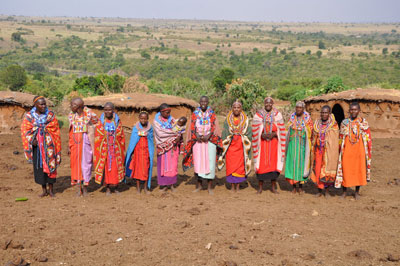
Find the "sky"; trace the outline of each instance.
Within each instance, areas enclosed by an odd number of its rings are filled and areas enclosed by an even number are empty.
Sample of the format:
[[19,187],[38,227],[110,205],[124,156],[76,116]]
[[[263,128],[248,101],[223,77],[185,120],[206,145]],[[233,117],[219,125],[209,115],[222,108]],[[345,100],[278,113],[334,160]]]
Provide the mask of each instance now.
[[135,0],[0,0],[0,14],[7,15],[42,16],[105,17],[178,19],[219,20],[283,22],[400,22],[400,0],[143,0],[139,1]]

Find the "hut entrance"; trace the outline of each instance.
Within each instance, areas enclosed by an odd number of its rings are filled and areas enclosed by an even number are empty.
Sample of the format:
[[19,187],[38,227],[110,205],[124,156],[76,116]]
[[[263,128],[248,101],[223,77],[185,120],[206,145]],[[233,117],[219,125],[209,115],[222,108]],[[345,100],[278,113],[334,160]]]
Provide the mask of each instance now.
[[343,119],[345,118],[343,109],[340,104],[336,104],[333,106],[332,113],[333,113],[338,124],[340,126]]

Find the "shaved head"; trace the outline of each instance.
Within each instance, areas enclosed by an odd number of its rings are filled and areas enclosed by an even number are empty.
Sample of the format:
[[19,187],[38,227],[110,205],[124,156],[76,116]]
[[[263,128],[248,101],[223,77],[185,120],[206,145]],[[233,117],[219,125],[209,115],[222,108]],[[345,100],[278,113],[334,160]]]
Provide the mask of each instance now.
[[83,111],[84,105],[84,100],[83,102],[82,98],[78,97],[77,98],[73,98],[70,103],[70,107],[72,112],[75,113],[77,112],[80,113]]
[[83,107],[84,103],[84,102],[82,98],[78,97],[74,98],[71,100],[71,103],[76,103],[78,105],[82,105]]

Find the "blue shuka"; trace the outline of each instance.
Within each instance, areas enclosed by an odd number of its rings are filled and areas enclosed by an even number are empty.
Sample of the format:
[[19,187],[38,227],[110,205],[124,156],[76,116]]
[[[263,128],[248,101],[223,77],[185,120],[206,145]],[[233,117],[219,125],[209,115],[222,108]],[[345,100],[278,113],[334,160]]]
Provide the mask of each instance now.
[[151,185],[152,171],[153,166],[154,146],[153,129],[150,123],[149,122],[147,128],[143,128],[143,127],[139,121],[135,126],[133,126],[129,145],[126,156],[125,163],[126,174],[124,174],[128,177],[131,177],[132,171],[129,167],[132,159],[132,155],[134,152],[135,148],[141,137],[145,136],[147,137],[149,153],[149,160],[150,164],[148,176],[147,186],[150,190]]

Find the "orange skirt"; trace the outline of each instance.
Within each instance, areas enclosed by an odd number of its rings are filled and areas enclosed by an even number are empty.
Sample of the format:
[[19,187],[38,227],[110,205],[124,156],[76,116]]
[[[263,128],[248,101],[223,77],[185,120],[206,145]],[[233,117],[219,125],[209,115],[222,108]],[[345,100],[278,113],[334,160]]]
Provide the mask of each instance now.
[[357,143],[353,144],[349,141],[348,136],[346,136],[343,150],[342,159],[343,177],[343,181],[342,185],[345,187],[363,186],[367,184],[366,175],[366,161],[364,145],[362,139],[361,134]]
[[135,147],[131,162],[129,167],[132,171],[132,173],[131,178],[132,178],[143,181],[147,181],[148,179],[150,163],[149,155],[148,142],[147,137],[140,137],[140,139]]

